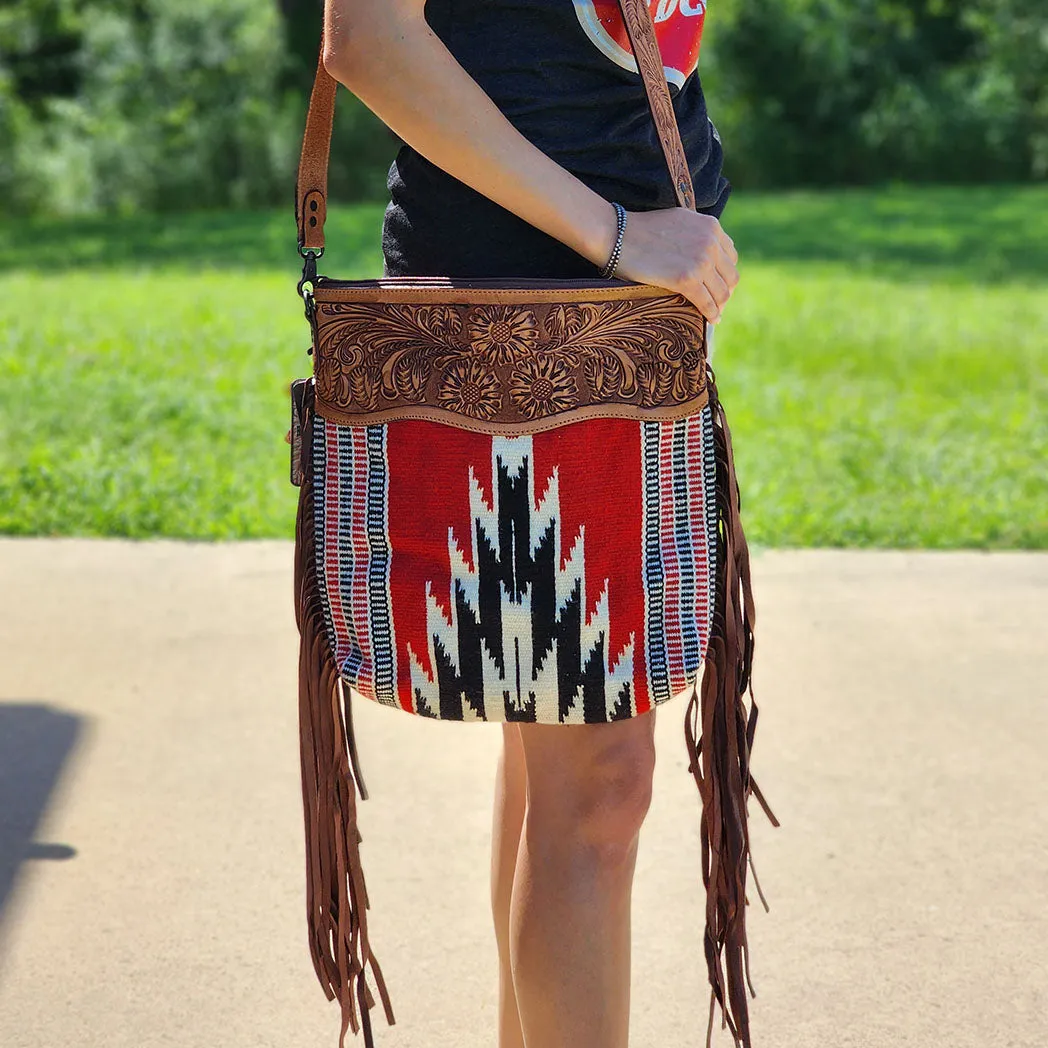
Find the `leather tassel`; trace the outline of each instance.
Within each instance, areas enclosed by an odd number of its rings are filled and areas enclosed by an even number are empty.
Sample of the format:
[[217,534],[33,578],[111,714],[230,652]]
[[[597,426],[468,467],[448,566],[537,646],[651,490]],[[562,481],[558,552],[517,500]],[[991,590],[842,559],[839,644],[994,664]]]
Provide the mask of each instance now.
[[383,976],[370,947],[367,924],[368,901],[359,849],[361,838],[357,826],[357,793],[364,800],[368,796],[359,770],[352,724],[350,698],[335,664],[326,627],[315,562],[312,449],[313,393],[311,384],[303,399],[300,490],[296,529],[294,585],[296,616],[300,637],[299,684],[300,741],[306,849],[307,917],[310,949],[315,971],[328,1000],[339,1000],[342,1022],[339,1046],[344,1048],[347,1030],[364,1032],[365,1048],[374,1048],[369,1011],[376,1004],[367,977],[368,967],[390,1026],[395,1022]]
[[[750,757],[758,715],[751,684],[755,616],[748,551],[739,516],[739,498],[729,429],[710,368],[708,380],[714,427],[718,529],[715,608],[701,685],[696,681],[685,715],[685,737],[691,771],[703,801],[700,828],[703,880],[706,893],[704,948],[711,994],[706,1046],[710,1047],[715,1003],[721,1004],[722,1027],[728,1027],[738,1048],[751,1048],[746,990],[757,996],[750,981],[745,923],[747,861],[752,866],[747,819],[747,800],[752,791],[774,827],[780,825],[750,773]],[[768,907],[753,868],[755,886],[767,911]],[[747,717],[745,697],[748,691],[751,701]]]

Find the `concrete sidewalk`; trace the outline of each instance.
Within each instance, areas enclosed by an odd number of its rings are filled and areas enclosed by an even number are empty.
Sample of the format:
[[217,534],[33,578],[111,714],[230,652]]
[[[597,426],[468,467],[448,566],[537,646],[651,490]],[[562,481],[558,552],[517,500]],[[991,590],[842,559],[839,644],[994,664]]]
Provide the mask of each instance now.
[[[338,1018],[314,981],[305,939],[290,545],[282,543],[224,545],[0,540],[0,1044],[4,1047],[336,1048]],[[750,1001],[755,1048],[1043,1048],[1048,1039],[1048,555],[767,552],[754,560],[759,617],[755,685],[761,711],[753,757],[754,774],[783,825],[776,831],[751,802],[754,859],[772,910],[765,914],[751,886],[749,931],[756,998]],[[431,723],[358,701],[362,763],[372,797],[361,810],[373,940],[393,994],[398,1026],[377,1025],[379,1048],[495,1048],[495,955],[488,914],[488,853],[491,785],[500,729]],[[634,1048],[702,1048],[709,997],[702,964],[697,792],[684,767],[683,703],[660,708],[656,797],[643,837],[635,891]],[[728,1048],[731,1037],[718,1029],[713,1044]]]

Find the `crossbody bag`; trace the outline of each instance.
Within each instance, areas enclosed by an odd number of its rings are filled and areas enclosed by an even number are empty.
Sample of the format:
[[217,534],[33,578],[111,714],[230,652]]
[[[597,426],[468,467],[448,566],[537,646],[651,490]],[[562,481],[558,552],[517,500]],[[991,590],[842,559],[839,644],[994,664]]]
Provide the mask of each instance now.
[[[751,792],[778,826],[749,769],[758,712],[751,690],[754,608],[729,429],[708,358],[707,322],[680,294],[623,280],[391,278],[349,281],[317,273],[324,246],[328,163],[337,83],[323,67],[323,44],[307,115],[295,197],[299,250],[304,262],[299,288],[310,330],[313,376],[292,384],[292,481],[300,486],[295,551],[295,606],[301,641],[299,702],[310,950],[320,985],[342,1008],[341,1046],[350,1028],[374,1048],[370,1014],[377,994],[392,1025],[392,1004],[370,939],[356,800],[367,798],[353,734],[351,692],[407,712],[446,720],[592,723],[636,716],[689,689],[684,731],[690,770],[701,796],[702,876],[706,894],[704,949],[711,989],[707,1046],[717,1002],[736,1042],[749,1048],[745,914],[749,840],[746,803]],[[648,5],[642,0],[619,1],[679,205],[694,210],[695,197]]]

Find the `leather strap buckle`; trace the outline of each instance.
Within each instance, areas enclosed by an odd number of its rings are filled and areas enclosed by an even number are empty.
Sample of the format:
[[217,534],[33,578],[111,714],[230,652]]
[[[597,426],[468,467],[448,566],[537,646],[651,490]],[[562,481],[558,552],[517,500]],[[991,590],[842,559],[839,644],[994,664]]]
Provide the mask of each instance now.
[[317,250],[312,248],[303,250],[301,243],[298,249],[304,260],[302,275],[297,285],[297,292],[303,298],[305,318],[312,323],[315,311],[315,302],[313,293],[317,279],[317,260],[323,253],[323,249]]

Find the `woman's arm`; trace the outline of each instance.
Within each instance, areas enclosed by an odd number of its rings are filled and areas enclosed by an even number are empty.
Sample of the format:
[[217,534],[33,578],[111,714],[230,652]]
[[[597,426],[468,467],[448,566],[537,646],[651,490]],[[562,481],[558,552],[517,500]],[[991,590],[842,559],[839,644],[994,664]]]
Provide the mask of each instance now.
[[[330,74],[354,93],[409,145],[443,170],[602,267],[609,257],[617,228],[612,206],[522,136],[460,65],[426,23],[423,12],[425,0],[326,0],[324,66]],[[630,213],[618,275],[682,293],[715,323],[738,280],[734,245],[715,218],[678,208]]]

